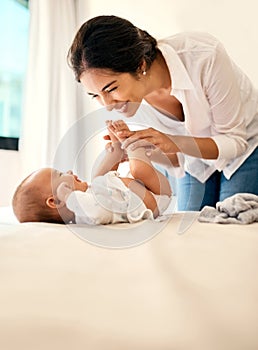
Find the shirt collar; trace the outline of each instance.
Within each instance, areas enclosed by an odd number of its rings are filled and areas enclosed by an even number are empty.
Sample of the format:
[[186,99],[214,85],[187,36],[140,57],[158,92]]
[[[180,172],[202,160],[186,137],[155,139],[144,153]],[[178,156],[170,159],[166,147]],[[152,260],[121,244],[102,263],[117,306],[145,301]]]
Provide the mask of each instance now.
[[165,60],[169,70],[171,78],[172,84],[172,90],[180,90],[193,89],[194,87],[187,71],[184,65],[180,59],[178,55],[174,49],[169,43],[164,40],[160,40],[159,42],[158,40],[158,48],[161,52]]

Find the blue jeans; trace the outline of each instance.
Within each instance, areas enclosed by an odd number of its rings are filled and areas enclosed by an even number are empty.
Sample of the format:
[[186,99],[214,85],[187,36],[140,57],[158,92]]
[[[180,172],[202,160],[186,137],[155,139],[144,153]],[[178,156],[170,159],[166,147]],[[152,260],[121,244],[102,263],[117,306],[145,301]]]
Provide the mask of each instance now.
[[221,201],[237,193],[252,193],[258,195],[258,147],[256,149],[234,174],[233,174],[229,180],[226,179],[222,172],[217,171],[211,175],[211,177],[204,183],[202,183],[188,173],[182,178],[177,179],[177,209],[180,211],[199,211],[206,205],[214,207],[218,201]]

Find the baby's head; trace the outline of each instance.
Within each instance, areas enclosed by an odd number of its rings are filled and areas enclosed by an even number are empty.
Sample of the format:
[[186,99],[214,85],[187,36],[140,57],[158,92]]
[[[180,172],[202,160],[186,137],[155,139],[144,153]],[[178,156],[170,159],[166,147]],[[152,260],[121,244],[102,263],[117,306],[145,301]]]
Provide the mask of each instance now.
[[59,199],[57,195],[57,189],[60,184],[64,182],[73,190],[79,190],[85,192],[88,187],[87,183],[79,180],[77,176],[70,171],[63,173],[57,170],[50,168],[44,168],[34,172],[23,180],[14,193],[12,204],[15,215],[20,222],[39,222],[62,223],[67,223],[74,220],[74,213],[67,208],[65,202]]

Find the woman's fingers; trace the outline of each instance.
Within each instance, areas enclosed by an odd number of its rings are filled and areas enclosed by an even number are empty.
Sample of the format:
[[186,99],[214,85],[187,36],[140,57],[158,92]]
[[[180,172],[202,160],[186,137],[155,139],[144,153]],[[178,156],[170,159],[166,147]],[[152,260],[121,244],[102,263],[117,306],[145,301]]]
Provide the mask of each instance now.
[[121,138],[127,138],[131,136],[133,135],[131,134],[135,134],[135,131],[134,131],[123,129],[124,130],[119,130],[117,131],[117,135]]
[[179,151],[174,143],[167,135],[160,132],[152,128],[148,129],[140,130],[135,132],[133,136],[127,138],[122,144],[122,148],[127,149],[129,146],[132,150],[139,147],[143,147],[152,145],[158,147],[162,151],[165,153],[175,153]]
[[126,148],[131,144],[135,142],[135,141],[142,140],[144,139],[146,143],[155,145],[157,144],[156,139],[157,141],[157,135],[160,134],[159,132],[151,128],[150,128],[148,129],[147,129],[135,131],[133,135],[128,135],[129,137],[123,143],[123,147]]
[[[144,147],[149,149],[149,152],[157,146],[163,153],[177,153],[179,150],[175,143],[171,140],[169,136],[159,131],[152,128],[140,130],[133,132],[129,130],[125,130],[117,131],[117,136],[123,140],[121,147],[123,149],[128,149],[133,150],[140,147]],[[105,134],[104,139],[106,140],[110,140],[110,136],[106,135]],[[112,136],[111,139],[113,142]]]
[[[140,147],[143,147],[147,149],[145,150],[151,150],[155,148],[155,146],[146,140],[144,139],[142,139],[138,140],[132,140],[132,142],[127,145],[129,146],[124,146],[123,142],[121,148],[132,151]],[[128,138],[127,140],[129,140]]]

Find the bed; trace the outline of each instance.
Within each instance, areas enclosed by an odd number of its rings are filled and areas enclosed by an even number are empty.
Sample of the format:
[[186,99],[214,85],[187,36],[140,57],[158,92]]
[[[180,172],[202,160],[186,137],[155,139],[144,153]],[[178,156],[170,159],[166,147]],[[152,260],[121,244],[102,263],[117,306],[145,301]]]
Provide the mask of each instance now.
[[[19,224],[2,210],[0,229],[0,303],[0,348],[4,350],[86,350],[258,350],[258,223],[247,225],[224,225],[197,222],[198,213],[172,213],[160,225],[161,229],[143,242],[126,247],[104,247],[74,232],[70,226],[41,223],[29,223]],[[116,224],[101,233],[105,235],[118,230],[133,231],[136,224]],[[87,232],[90,228],[83,226],[80,232]]]

